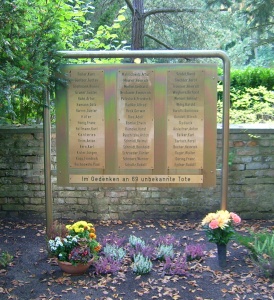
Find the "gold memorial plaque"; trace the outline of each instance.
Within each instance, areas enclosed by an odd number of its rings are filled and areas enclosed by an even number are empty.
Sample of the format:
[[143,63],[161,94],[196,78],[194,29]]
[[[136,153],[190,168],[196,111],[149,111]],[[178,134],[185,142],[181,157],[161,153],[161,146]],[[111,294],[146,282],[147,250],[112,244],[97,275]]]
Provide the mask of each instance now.
[[117,82],[118,87],[117,92],[117,102],[118,148],[118,165],[120,169],[154,169],[154,70],[140,70],[119,70]]
[[87,64],[83,65],[67,65],[63,66],[64,78],[69,80],[66,89],[62,86],[57,89],[56,118],[56,125],[58,184],[65,186],[73,185],[120,186],[172,187],[189,186],[209,187],[216,185],[216,144],[217,126],[216,121],[217,111],[216,107],[217,99],[217,66],[212,64],[112,64],[107,65]]
[[194,70],[190,71],[182,70],[177,70],[175,71],[168,71],[167,82],[167,100],[169,104],[168,106],[167,119],[167,137],[168,135],[167,151],[168,155],[167,162],[168,169],[203,169],[204,119],[204,70]]
[[69,164],[71,168],[90,169],[105,169],[105,161],[104,116],[104,71],[100,70],[87,70],[75,69],[70,71],[69,76],[70,83],[68,91],[69,105]]

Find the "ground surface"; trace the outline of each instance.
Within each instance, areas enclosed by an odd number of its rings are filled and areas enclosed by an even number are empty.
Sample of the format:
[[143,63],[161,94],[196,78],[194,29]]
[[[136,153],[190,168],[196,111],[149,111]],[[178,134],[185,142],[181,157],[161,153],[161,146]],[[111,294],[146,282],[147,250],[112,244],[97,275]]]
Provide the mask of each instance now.
[[[181,220],[176,221],[156,220],[122,222],[95,222],[98,238],[113,232],[126,237],[133,235],[141,237],[149,242],[157,236],[169,234],[174,235],[180,244],[177,251],[183,251],[185,243],[204,243],[206,248],[205,256],[203,261],[195,261],[188,263],[188,276],[163,276],[160,262],[154,262],[153,270],[149,275],[136,276],[128,263],[123,267],[122,271],[115,275],[107,276],[94,276],[94,267],[91,266],[87,274],[73,277],[65,274],[48,258],[45,231],[45,225],[36,222],[8,220],[0,220],[0,251],[7,251],[14,256],[13,262],[5,269],[0,269],[0,299],[16,299],[23,300],[38,299],[42,300],[49,299],[55,300],[60,299],[108,300],[115,299],[131,300],[138,299],[191,299],[195,300],[246,299],[274,299],[274,283],[262,277],[248,256],[246,249],[233,242],[229,243],[228,247],[227,268],[221,269],[218,265],[216,254],[216,246],[207,242],[203,231],[195,221]],[[263,228],[274,229],[274,221],[245,221],[236,229],[244,233],[251,228]]]

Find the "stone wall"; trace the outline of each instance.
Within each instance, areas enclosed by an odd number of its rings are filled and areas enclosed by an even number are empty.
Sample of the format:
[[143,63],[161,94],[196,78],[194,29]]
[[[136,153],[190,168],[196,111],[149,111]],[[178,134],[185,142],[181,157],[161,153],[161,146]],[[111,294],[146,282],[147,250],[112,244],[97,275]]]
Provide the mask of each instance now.
[[[164,218],[188,218],[199,217],[209,212],[220,208],[220,172],[218,172],[217,185],[212,188],[128,188],[60,187],[56,186],[56,178],[52,176],[54,218],[70,218],[74,219],[85,218],[90,220],[95,219]],[[231,126],[230,133],[230,162],[232,162],[229,173],[228,209],[237,212],[244,218],[258,218],[267,219],[274,218],[274,126],[260,125],[252,126]],[[45,191],[43,171],[43,132],[41,127],[25,127],[0,127],[0,216],[16,216],[23,217],[34,216],[45,217]],[[221,168],[221,132],[218,128],[218,146],[217,167]],[[55,169],[56,162],[55,149],[55,134],[53,129],[52,138],[52,169]]]

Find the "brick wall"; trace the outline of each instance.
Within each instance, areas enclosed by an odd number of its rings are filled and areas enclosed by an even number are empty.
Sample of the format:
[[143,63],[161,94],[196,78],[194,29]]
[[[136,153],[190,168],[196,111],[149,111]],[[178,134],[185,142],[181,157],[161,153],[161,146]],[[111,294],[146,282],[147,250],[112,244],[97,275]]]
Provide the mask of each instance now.
[[[220,172],[218,172],[217,183],[216,187],[203,189],[203,188],[130,188],[57,187],[56,178],[52,176],[54,218],[70,218],[74,219],[85,218],[90,220],[95,219],[161,218],[199,217],[210,211],[214,211],[220,208]],[[234,126],[230,130],[230,159],[232,163],[229,173],[228,209],[235,211],[245,218],[260,218],[267,219],[274,218],[274,126],[261,125],[245,126]],[[21,217],[34,216],[45,217],[45,209],[43,165],[43,132],[41,127],[6,127],[0,127],[0,216],[17,216]],[[221,168],[221,132],[218,128],[217,167]],[[52,138],[52,169],[55,169],[56,162],[55,151],[55,134],[53,129]]]

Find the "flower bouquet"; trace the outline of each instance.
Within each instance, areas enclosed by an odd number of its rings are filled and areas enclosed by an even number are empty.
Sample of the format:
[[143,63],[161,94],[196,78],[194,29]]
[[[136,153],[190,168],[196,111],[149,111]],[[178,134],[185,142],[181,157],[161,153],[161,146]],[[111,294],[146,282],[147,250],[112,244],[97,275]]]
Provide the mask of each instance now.
[[235,235],[234,226],[240,223],[241,219],[236,213],[230,212],[226,210],[220,210],[215,213],[209,213],[202,221],[202,226],[205,230],[209,241],[217,244],[219,264],[223,268],[226,264],[226,246],[228,243]]
[[87,265],[87,270],[92,261],[98,254],[101,248],[101,246],[96,239],[95,229],[92,223],[88,223],[85,221],[79,221],[71,225],[66,225],[66,231],[60,236],[56,236],[48,241],[49,250],[51,255],[57,258],[59,266],[62,268],[62,262],[67,263],[64,265],[70,265],[74,266],[83,265]]
[[217,244],[226,245],[233,237],[235,233],[234,229],[234,225],[236,225],[240,223],[241,222],[241,218],[236,214],[232,212],[228,212],[227,210],[220,210],[215,213],[209,213],[202,221],[202,225],[206,232],[209,242],[212,242]]

